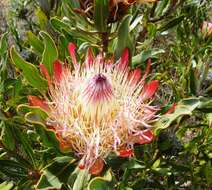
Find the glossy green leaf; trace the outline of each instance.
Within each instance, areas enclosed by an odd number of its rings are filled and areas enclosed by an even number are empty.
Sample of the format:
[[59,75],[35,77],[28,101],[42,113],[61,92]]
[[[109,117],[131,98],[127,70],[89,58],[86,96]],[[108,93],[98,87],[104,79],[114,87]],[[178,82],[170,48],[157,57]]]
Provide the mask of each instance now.
[[184,99],[179,102],[176,107],[174,113],[168,114],[163,115],[155,124],[155,130],[157,131],[159,129],[164,129],[170,126],[172,123],[173,122],[180,117],[186,115],[191,115],[194,110],[200,105],[200,100],[197,98],[187,98],[189,99]]
[[47,170],[45,170],[42,175],[36,186],[36,189],[39,190],[44,190],[57,189],[61,189],[62,185],[62,184],[59,180],[57,176],[53,175],[52,173]]
[[145,167],[145,165],[142,165],[135,160],[136,159],[132,159],[128,161],[122,165],[123,170],[127,168],[128,169],[133,169],[131,170],[136,169],[144,169]]
[[14,184],[11,182],[4,182],[0,184],[0,190],[11,190],[13,188]]
[[107,30],[107,22],[109,14],[109,1],[107,0],[94,0],[94,20],[96,29],[100,32],[106,32]]
[[36,88],[40,91],[42,92],[47,90],[47,81],[41,77],[41,76],[38,70],[34,65],[30,63],[25,61],[17,52],[13,46],[10,51],[10,54],[12,61],[17,67],[18,68],[22,70],[24,76],[31,86],[35,87]]
[[28,33],[27,31],[28,42],[33,48],[35,51],[35,52],[40,54],[41,55],[44,49],[44,46],[42,42],[35,34],[30,31]]
[[90,176],[90,175],[87,170],[83,169],[85,170],[79,170],[79,172],[77,174],[76,180],[74,182],[73,186],[73,190],[83,190],[85,185],[88,180],[88,179]]
[[42,38],[44,41],[44,49],[42,57],[42,59],[41,63],[44,64],[48,71],[51,76],[53,73],[53,62],[58,59],[58,53],[57,48],[53,40],[49,34],[43,31],[41,32],[40,33],[40,34]]
[[160,159],[157,159],[153,164],[151,168],[154,170],[158,168],[160,164]]
[[201,97],[200,100],[200,105],[197,107],[202,111],[203,111],[207,113],[211,113],[212,111],[212,98],[211,97],[205,98],[207,97]]
[[72,164],[76,161],[72,158],[67,156],[62,156],[64,157],[56,157],[53,161],[53,162],[48,165],[44,168],[43,167],[42,175],[38,183],[37,184],[37,188],[40,189],[57,188],[61,188],[62,183],[67,183],[67,181],[69,176],[73,171],[76,165]]
[[115,188],[113,187],[112,187],[108,181],[101,177],[96,177],[94,178],[90,181],[88,186],[88,190],[112,190]]
[[118,30],[118,39],[117,44],[115,48],[115,55],[117,60],[121,55],[124,49],[127,48],[130,50],[131,56],[132,54],[133,48],[132,39],[131,39],[129,31],[130,31],[130,22],[132,18],[132,16],[130,15],[126,15],[123,19]]
[[60,147],[59,142],[54,131],[52,130],[47,129],[44,125],[38,124],[34,124],[35,129],[40,138],[39,139],[41,142],[43,146],[55,149],[55,150],[60,151]]
[[206,116],[208,123],[209,127],[212,127],[212,113],[208,113]]
[[46,118],[48,117],[46,116],[48,116],[46,112],[40,108],[35,106],[31,106],[23,104],[22,104],[17,107],[18,114],[19,113],[21,115],[25,116],[26,121],[30,122],[31,123],[44,123]]
[[68,185],[73,189],[71,190],[82,190],[86,187],[85,186],[88,182],[91,176],[91,174],[89,174],[88,170],[84,169],[82,170],[76,165],[74,172],[72,172],[72,173],[69,177],[68,181]]
[[166,52],[162,49],[148,49],[150,50],[145,50],[141,52],[141,53],[137,55],[132,58],[132,66],[135,67],[140,65],[146,61],[150,58],[156,58],[161,54]]
[[54,29],[60,32],[62,32],[62,29],[69,30],[70,30],[70,25],[69,25],[61,20],[61,19],[56,18],[58,17],[53,17],[52,19],[51,17],[50,23],[51,21],[51,25],[55,28]]
[[36,132],[39,136],[40,137],[39,139],[43,145],[43,146],[55,149],[60,150],[59,142],[58,141],[55,133],[53,130],[49,130],[45,125],[45,121],[47,117],[47,113],[37,107],[34,107],[26,105],[19,105],[17,111],[18,109],[18,113],[24,115],[26,120],[34,125]]

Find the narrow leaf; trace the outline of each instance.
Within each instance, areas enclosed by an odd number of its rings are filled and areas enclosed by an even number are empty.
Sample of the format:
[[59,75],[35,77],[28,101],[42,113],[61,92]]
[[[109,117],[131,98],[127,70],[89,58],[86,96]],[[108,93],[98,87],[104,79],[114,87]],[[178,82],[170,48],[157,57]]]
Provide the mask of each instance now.
[[41,77],[39,71],[34,65],[30,63],[25,61],[17,52],[13,46],[10,51],[10,55],[13,63],[17,66],[17,68],[22,70],[23,72],[23,74],[26,79],[30,84],[32,86],[36,88],[40,91],[42,92],[47,90],[47,81]]
[[44,49],[42,57],[42,61],[41,62],[47,69],[50,75],[52,76],[53,72],[53,62],[58,59],[58,52],[55,44],[53,40],[50,36],[50,35],[43,31],[41,32],[40,33],[40,34],[44,41]]
[[106,0],[95,0],[94,3],[94,17],[95,25],[96,29],[100,32],[106,32],[107,28],[107,21],[109,14],[109,6],[108,2],[110,1]]

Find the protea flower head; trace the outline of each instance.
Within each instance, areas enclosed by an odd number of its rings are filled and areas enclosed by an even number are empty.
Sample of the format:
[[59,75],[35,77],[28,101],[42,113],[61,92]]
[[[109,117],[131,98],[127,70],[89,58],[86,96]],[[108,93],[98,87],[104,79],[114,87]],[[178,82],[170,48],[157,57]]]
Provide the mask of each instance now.
[[[137,2],[138,3],[150,3],[158,1],[156,0],[108,0],[109,2],[109,15],[108,22],[114,22],[120,19],[125,15],[127,14],[129,7],[133,4]],[[95,6],[95,4],[93,0],[79,0],[81,8],[79,11],[79,9],[75,9],[75,11],[76,11],[91,18],[93,17],[93,10]]]
[[78,167],[88,169],[90,173],[97,174],[101,171],[104,165],[104,160],[110,153],[114,153],[122,157],[128,157],[133,156],[133,146],[135,143],[142,144],[151,143],[154,137],[151,124],[157,118],[156,114],[157,108],[150,105],[154,94],[158,87],[159,83],[155,80],[146,84],[145,81],[150,69],[150,61],[148,61],[147,68],[142,76],[141,69],[130,70],[128,66],[129,52],[125,49],[118,63],[112,64],[110,60],[105,59],[101,54],[94,58],[90,49],[88,49],[86,59],[84,64],[78,64],[75,55],[75,44],[69,43],[69,49],[74,69],[57,61],[53,65],[54,72],[52,79],[49,75],[45,67],[41,64],[41,70],[48,81],[49,85],[49,98],[40,99],[34,96],[29,96],[29,102],[31,106],[38,106],[48,113],[47,125],[53,127],[61,143],[69,149],[74,151],[81,159]]
[[209,22],[205,21],[202,23],[202,27],[201,30],[204,37],[207,37],[211,35],[212,33],[212,22]]

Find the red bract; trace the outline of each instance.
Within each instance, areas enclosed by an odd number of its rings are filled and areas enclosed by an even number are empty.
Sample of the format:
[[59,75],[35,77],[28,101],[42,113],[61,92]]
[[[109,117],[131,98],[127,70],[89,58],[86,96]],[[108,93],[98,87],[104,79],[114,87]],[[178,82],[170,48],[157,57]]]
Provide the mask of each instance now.
[[60,82],[62,79],[62,68],[63,70],[62,65],[60,62],[61,61],[56,60],[53,64],[53,79],[54,79],[56,83],[60,83]]
[[121,149],[123,150],[119,150],[119,156],[124,158],[128,157],[132,157],[134,153],[132,149]]
[[137,143],[140,144],[150,144],[154,139],[154,133],[150,130],[146,130],[142,132],[139,136]]
[[151,81],[151,82],[145,85],[144,90],[142,94],[143,100],[146,100],[152,98],[152,97],[155,93],[159,86],[159,83],[156,79],[155,81]]
[[99,175],[102,171],[104,167],[104,161],[100,158],[98,158],[90,168],[89,171],[89,173],[95,175]]
[[166,114],[170,114],[174,112],[176,108],[177,104],[176,102],[174,103],[173,104],[166,113]]

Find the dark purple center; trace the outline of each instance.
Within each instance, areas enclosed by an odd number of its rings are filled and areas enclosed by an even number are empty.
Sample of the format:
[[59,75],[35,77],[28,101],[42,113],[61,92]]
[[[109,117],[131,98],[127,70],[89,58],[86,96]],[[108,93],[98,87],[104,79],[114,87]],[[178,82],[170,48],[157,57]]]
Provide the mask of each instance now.
[[98,83],[103,83],[107,80],[105,76],[102,74],[98,74],[95,78],[95,82]]

